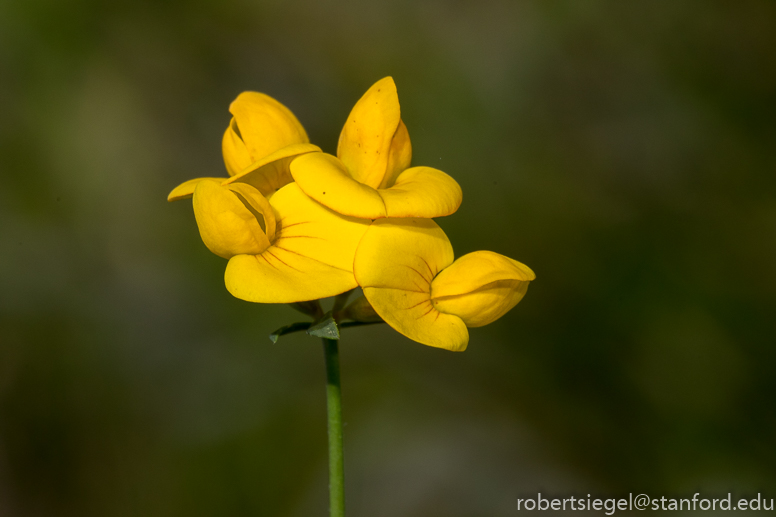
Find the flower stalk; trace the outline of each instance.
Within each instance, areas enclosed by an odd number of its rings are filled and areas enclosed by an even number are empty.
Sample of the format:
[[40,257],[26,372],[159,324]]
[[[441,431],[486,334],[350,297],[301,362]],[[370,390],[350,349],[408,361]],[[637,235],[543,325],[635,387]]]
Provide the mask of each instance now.
[[343,444],[343,431],[341,397],[339,357],[338,352],[338,340],[322,338],[326,366],[327,386],[328,445],[329,451],[329,481],[330,517],[344,517],[344,467]]

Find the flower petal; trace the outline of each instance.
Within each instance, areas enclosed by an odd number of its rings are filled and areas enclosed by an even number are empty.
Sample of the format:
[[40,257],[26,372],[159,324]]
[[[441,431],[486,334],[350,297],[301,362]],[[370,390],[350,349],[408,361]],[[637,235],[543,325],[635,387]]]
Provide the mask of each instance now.
[[387,165],[386,173],[380,185],[380,188],[392,187],[398,175],[410,166],[412,154],[412,148],[408,132],[404,123],[400,120],[399,125],[392,139],[389,157]]
[[311,257],[323,263],[346,271],[352,274],[354,258],[359,242],[371,224],[369,220],[340,215],[330,210],[311,199],[295,184],[290,184],[279,191],[272,197],[271,204],[277,212],[279,227],[274,246],[295,253]]
[[278,150],[263,158],[251,164],[225,181],[224,185],[236,182],[247,183],[258,189],[263,195],[268,196],[287,184],[293,181],[289,168],[290,164],[297,156],[307,153],[320,152],[320,148],[312,144],[306,143],[290,145]]
[[369,220],[341,216],[322,206],[306,196],[296,184],[290,184],[276,192],[270,203],[277,213],[278,231],[273,245],[258,257],[233,257],[226,268],[226,288],[236,297],[250,301],[264,303],[290,303],[334,296],[357,286],[352,272],[355,252],[359,242],[369,226]]
[[251,161],[257,161],[278,150],[289,145],[309,142],[306,132],[297,119],[289,109],[270,96],[256,92],[242,92],[231,104],[229,110],[233,114],[236,127],[236,134],[241,137],[251,157]]
[[380,219],[373,222],[359,244],[354,263],[354,274],[365,295],[378,314],[397,331],[414,340],[427,345],[458,351],[465,349],[468,342],[468,332],[461,318],[441,313],[435,309],[431,301],[431,282],[435,275],[453,261],[452,246],[443,231],[431,219]]
[[222,141],[222,152],[226,168],[230,176],[233,176],[251,164],[253,161],[242,139],[240,138],[234,117],[233,116],[224,134]]
[[175,201],[192,197],[195,189],[198,183],[204,180],[213,180],[221,183],[225,178],[202,177],[188,180],[174,188],[168,195],[167,201]]
[[310,153],[299,157],[293,161],[290,167],[291,173],[296,183],[308,196],[329,208],[341,214],[361,218],[373,219],[385,217],[385,206],[380,196],[376,190],[353,179],[340,161],[336,157],[323,153]]
[[[220,185],[219,181],[206,179],[198,182],[193,195],[193,204],[195,216],[200,233],[204,243],[212,252],[222,257],[227,258],[241,254],[259,254],[271,245],[255,216],[234,193]],[[250,192],[246,191],[244,195],[252,197],[261,196],[258,191]]]
[[464,351],[468,344],[469,335],[466,326],[459,317],[439,312],[433,306],[427,295],[398,289],[370,288],[363,288],[364,294],[379,315],[387,323],[398,332],[415,341],[429,346],[446,349],[452,351]]
[[312,258],[284,251],[272,246],[259,255],[238,255],[230,259],[225,272],[225,284],[228,291],[238,299],[259,303],[292,303],[324,298],[336,295],[356,287],[352,273],[327,265]]
[[400,122],[400,108],[395,83],[391,77],[386,77],[374,84],[355,105],[348,117],[340,135],[337,154],[356,181],[378,189],[386,175],[392,141]]
[[362,239],[355,258],[354,271],[360,286],[401,289],[426,293],[430,295],[430,283],[437,273],[453,262],[453,250],[449,240],[440,227],[431,219],[379,219],[373,222]]
[[399,174],[394,185],[387,189],[382,189],[378,191],[385,204],[387,217],[418,217],[429,218],[445,216],[454,213],[460,205],[462,200],[462,192],[460,186],[453,178],[441,171],[428,167],[413,167]]
[[490,323],[501,317],[521,300],[526,292],[529,282],[535,279],[533,271],[525,265],[502,255],[488,251],[477,251],[461,257],[437,276],[432,283],[432,299],[435,306],[441,312],[458,316],[470,327],[479,327]]
[[260,216],[261,220],[257,217],[260,224],[263,222],[262,228],[266,235],[269,242],[273,242],[275,238],[277,224],[274,210],[267,199],[262,195],[256,195],[256,189],[250,185],[243,183],[233,183],[225,186],[230,190],[238,195],[245,206],[257,216]]

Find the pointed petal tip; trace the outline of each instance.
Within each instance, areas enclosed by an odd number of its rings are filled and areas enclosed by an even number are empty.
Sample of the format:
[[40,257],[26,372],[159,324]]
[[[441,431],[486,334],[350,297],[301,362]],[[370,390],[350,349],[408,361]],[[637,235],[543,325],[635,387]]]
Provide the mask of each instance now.
[[389,75],[375,82],[372,88],[393,87],[391,88],[396,89],[396,85],[393,77]]
[[191,198],[197,185],[202,181],[209,180],[220,182],[227,178],[203,177],[188,180],[177,186],[168,194],[167,199],[168,202]]
[[392,141],[401,120],[399,100],[395,85],[391,77],[386,77],[373,84],[356,103],[347,118],[340,135],[337,151],[338,156],[354,179],[371,187],[378,188],[388,173],[387,169]]
[[176,195],[175,189],[169,193],[167,197],[167,201],[170,202],[188,198],[191,195],[185,196],[180,196]]

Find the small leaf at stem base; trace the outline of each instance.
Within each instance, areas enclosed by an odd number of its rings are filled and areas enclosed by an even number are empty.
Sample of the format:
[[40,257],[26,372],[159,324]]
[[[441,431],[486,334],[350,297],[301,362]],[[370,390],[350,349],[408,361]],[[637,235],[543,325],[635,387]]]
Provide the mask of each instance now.
[[340,340],[340,334],[337,324],[330,311],[322,318],[310,326],[307,332],[307,334],[318,337],[329,339]]

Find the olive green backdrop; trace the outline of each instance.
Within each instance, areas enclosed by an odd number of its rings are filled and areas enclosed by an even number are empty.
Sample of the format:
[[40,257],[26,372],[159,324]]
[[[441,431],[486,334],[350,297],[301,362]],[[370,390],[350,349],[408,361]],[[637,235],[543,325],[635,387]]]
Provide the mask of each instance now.
[[458,354],[421,346],[382,326],[348,330],[342,341],[348,511],[353,517],[514,515],[518,496],[641,494],[688,497],[695,493],[776,496],[776,124],[776,4],[770,1],[707,2],[533,1],[191,1],[9,0],[0,7],[0,516],[324,516],[327,505],[324,369],[320,343],[301,334],[270,344],[269,331],[301,318],[289,307],[251,304],[231,298],[223,286],[224,262],[201,244],[189,202],[166,203],[167,191],[187,178],[225,174],[219,147],[231,100],[244,89],[266,92],[292,108],[315,143],[332,153],[347,113],[361,94],[380,77],[394,76],[414,149],[414,164],[438,167],[459,180],[465,196],[459,212],[440,221],[459,255],[483,248],[524,261],[538,273],[524,300],[500,321],[472,332],[468,351]]

